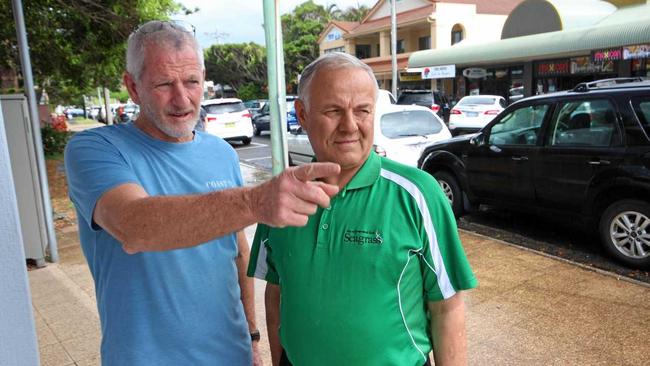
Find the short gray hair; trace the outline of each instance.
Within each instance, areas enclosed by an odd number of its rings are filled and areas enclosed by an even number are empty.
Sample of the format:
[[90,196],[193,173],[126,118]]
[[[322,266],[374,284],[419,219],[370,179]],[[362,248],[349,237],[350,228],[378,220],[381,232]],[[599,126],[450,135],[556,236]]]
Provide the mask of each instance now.
[[367,73],[374,82],[375,92],[376,96],[378,93],[378,87],[376,79],[372,69],[366,64],[350,54],[339,52],[333,52],[324,54],[304,68],[300,76],[300,80],[298,86],[298,97],[307,108],[308,104],[310,90],[309,90],[311,82],[318,71],[322,69],[331,69],[329,70],[348,68],[357,68],[366,71]]
[[126,68],[128,73],[137,81],[139,81],[145,66],[144,63],[145,50],[147,46],[152,44],[162,46],[172,47],[176,50],[180,50],[186,46],[191,46],[196,52],[201,69],[204,70],[204,62],[203,51],[192,33],[185,29],[177,25],[172,21],[162,21],[154,20],[143,24],[130,34],[127,44],[126,61]]

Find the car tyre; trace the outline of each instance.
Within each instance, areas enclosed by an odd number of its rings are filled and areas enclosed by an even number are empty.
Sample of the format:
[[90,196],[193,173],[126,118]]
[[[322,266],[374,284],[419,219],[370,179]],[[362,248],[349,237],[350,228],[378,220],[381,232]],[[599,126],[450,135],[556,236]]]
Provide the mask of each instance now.
[[260,136],[261,134],[261,132],[258,127],[257,124],[253,123],[253,131],[255,136]]
[[606,251],[615,258],[626,265],[638,268],[650,268],[650,205],[646,202],[638,200],[621,200],[610,205],[603,213],[600,220],[599,227],[600,237]]
[[250,138],[246,137],[248,138],[243,138],[242,141],[243,145],[249,145],[251,143],[252,139],[253,138]]
[[455,177],[451,174],[445,171],[439,171],[432,174],[437,181],[448,200],[450,204],[455,217],[460,217],[463,213],[463,207],[462,198],[463,194],[462,190]]

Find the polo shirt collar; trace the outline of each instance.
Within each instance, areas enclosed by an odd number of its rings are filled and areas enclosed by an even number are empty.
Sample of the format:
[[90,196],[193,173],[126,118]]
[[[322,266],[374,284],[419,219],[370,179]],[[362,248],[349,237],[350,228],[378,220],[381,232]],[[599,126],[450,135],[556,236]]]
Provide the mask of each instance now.
[[370,186],[379,178],[381,167],[381,160],[379,156],[373,151],[371,151],[367,159],[362,166],[344,188],[344,191],[361,188],[365,187]]

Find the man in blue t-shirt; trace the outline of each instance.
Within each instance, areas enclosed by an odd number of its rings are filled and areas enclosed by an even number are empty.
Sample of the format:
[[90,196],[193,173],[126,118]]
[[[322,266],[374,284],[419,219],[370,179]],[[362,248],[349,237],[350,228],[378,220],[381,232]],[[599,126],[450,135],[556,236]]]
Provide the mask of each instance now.
[[103,365],[242,365],[261,364],[253,340],[260,339],[253,320],[252,288],[237,285],[247,261],[248,244],[241,230],[257,221],[276,227],[305,225],[318,206],[327,207],[331,196],[337,194],[337,187],[313,180],[339,173],[337,164],[316,164],[290,169],[267,182],[253,188],[243,187],[237,156],[233,149],[221,139],[195,130],[203,90],[204,72],[202,52],[192,33],[176,22],[152,21],[140,27],[129,36],[127,54],[127,69],[123,80],[133,101],[140,105],[141,113],[135,122],[89,130],[75,135],[66,148],[65,159],[70,195],[78,214],[81,244],[95,282],[102,333],[101,355]]

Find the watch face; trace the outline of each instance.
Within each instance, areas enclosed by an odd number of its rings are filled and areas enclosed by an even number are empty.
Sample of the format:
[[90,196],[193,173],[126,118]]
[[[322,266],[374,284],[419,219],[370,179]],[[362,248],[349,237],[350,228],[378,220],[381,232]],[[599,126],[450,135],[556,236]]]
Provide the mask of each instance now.
[[250,331],[251,341],[259,341],[261,337],[260,334],[259,330],[256,330],[251,332]]

